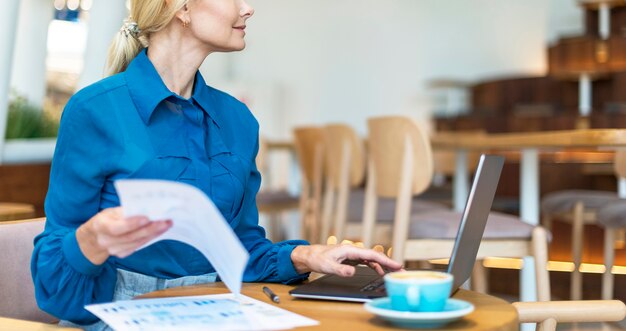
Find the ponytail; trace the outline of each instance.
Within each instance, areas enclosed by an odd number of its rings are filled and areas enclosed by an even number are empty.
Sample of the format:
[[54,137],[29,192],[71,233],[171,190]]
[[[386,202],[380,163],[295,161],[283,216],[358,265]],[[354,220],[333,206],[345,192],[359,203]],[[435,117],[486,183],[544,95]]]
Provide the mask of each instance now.
[[141,32],[136,23],[129,18],[125,21],[124,25],[114,37],[108,51],[108,55],[105,73],[106,76],[110,76],[116,74],[125,70],[128,65],[144,47],[140,41],[139,36]]
[[105,76],[110,76],[116,74],[125,70],[128,65],[139,53],[144,48],[149,47],[149,38],[151,33],[159,31],[169,24],[174,17],[177,11],[181,9],[186,4],[188,0],[131,0],[131,15],[124,23],[121,29],[114,37],[108,51],[108,56],[105,71]]

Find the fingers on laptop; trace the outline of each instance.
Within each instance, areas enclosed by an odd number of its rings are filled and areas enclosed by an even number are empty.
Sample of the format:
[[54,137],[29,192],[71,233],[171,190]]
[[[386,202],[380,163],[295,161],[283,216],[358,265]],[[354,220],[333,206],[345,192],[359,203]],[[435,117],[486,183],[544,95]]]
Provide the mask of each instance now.
[[344,246],[345,252],[345,257],[350,260],[358,260],[363,261],[379,273],[384,275],[384,268],[394,271],[402,268],[401,264],[391,259],[384,254],[383,253],[368,249],[359,248],[352,246]]

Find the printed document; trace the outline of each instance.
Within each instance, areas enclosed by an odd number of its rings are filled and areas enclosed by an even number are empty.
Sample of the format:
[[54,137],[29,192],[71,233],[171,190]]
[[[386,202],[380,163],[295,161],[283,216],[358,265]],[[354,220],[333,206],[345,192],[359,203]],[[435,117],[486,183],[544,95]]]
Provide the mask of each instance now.
[[200,190],[190,185],[177,182],[161,180],[116,180],[115,185],[125,216],[145,215],[152,220],[173,220],[173,226],[166,232],[144,245],[146,247],[157,241],[164,240],[177,240],[195,247],[207,258],[230,291],[236,294],[240,294],[243,272],[250,256],[230,226],[210,199]]
[[145,330],[243,330],[282,330],[302,326],[308,326],[319,325],[317,321],[242,295],[237,296],[230,293],[214,295],[119,301],[111,303],[85,306],[87,309],[114,329],[134,331]]

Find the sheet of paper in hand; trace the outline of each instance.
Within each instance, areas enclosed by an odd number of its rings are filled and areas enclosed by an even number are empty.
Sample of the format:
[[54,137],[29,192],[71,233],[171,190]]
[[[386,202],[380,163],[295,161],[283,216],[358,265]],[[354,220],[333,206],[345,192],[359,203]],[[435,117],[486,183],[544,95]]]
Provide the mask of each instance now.
[[172,181],[127,179],[115,181],[115,187],[120,198],[121,205],[125,216],[145,215],[152,220],[173,220],[173,226],[168,231],[144,245],[142,248],[161,240],[177,240],[195,247],[208,259],[230,291],[236,294],[240,294],[243,272],[250,256],[232,229],[212,201],[200,190],[190,185]]

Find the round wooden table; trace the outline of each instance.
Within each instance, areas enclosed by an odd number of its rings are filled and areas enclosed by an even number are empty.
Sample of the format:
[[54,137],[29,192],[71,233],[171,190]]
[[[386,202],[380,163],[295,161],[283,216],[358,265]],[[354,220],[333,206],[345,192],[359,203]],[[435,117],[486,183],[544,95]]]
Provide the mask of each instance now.
[[35,216],[35,209],[33,205],[25,203],[20,203],[0,202],[0,221],[5,221],[26,219],[31,218]]
[[20,330],[21,331],[79,331],[82,329],[63,327],[53,324],[49,324],[38,322],[16,319],[4,317],[0,317],[0,331]]
[[[287,293],[295,286],[277,284],[243,283],[242,294],[271,304],[275,304],[262,292],[262,287],[267,284],[280,298],[279,307],[316,320],[321,323],[317,326],[301,328],[308,330],[386,330],[399,329],[366,311],[361,303],[299,299],[292,297]],[[475,311],[461,319],[436,330],[519,330],[517,310],[508,302],[492,296],[471,291],[459,290],[453,297],[474,303]],[[194,286],[178,287],[149,293],[138,298],[150,298],[180,296],[190,296],[229,293],[222,282]]]

